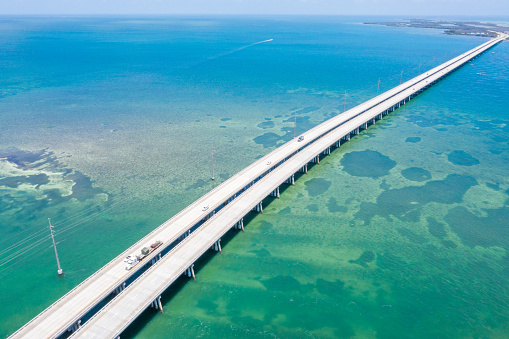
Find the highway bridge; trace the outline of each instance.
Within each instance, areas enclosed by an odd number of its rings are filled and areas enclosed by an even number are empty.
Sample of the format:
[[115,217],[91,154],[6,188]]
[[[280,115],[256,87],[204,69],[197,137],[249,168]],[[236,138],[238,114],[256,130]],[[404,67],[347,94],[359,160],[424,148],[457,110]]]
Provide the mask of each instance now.
[[[308,163],[319,163],[321,157],[328,155],[333,148],[338,148],[361,130],[381,119],[447,75],[508,37],[500,33],[498,37],[456,57],[309,130],[303,134],[303,140],[293,139],[247,167],[200,198],[147,235],[66,294],[14,333],[10,338],[58,338],[62,337],[105,338],[116,338],[148,307],[162,308],[160,296],[176,279],[184,274],[194,277],[194,263],[209,249],[221,250],[220,239],[230,230],[243,229],[243,218],[252,211],[263,212],[263,199],[269,196],[279,197],[279,189],[281,185],[294,183],[296,172],[307,173]],[[156,240],[161,240],[164,244],[152,252],[139,264],[130,270],[125,270],[124,258]]]

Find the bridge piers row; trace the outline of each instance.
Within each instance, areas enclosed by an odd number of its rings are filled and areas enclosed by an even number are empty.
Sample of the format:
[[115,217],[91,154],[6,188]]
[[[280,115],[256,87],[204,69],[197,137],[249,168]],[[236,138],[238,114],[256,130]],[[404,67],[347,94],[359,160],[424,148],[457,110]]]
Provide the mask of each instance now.
[[[153,265],[159,260],[161,259],[161,253],[159,253],[159,255],[155,257],[151,260],[150,264]],[[189,232],[188,234],[190,234],[190,229]]]
[[187,268],[184,274],[185,274],[190,278],[192,277],[194,281],[195,279],[196,281],[194,269],[194,264],[191,265],[191,266]]
[[221,240],[222,239],[218,239],[214,244],[213,247],[214,251],[222,253],[222,249],[220,244]]
[[157,309],[155,310],[159,309],[161,313],[164,313],[161,301],[161,296],[159,296],[151,303],[150,307]]
[[278,186],[275,190],[270,193],[270,196],[277,197],[275,198],[280,198],[279,188]]
[[[239,220],[234,226],[234,228],[239,229],[237,230],[242,230],[244,232],[243,218]],[[279,188],[278,190],[278,195],[279,193]]]
[[263,213],[263,207],[262,202],[260,202],[254,206],[252,210],[259,213]]
[[179,241],[177,242],[180,242],[186,238],[188,236],[189,236],[191,231],[189,230],[185,232],[180,236],[179,236],[177,240]]
[[67,332],[71,332],[72,333],[78,330],[81,326],[81,320],[78,320],[78,321],[71,325],[67,330]]
[[114,294],[117,295],[125,289],[126,285],[125,281],[124,283],[119,286],[115,289]]
[[295,177],[294,179],[295,175],[293,173],[292,176],[291,176],[287,179],[286,179],[284,183],[292,185],[296,184],[295,183]]

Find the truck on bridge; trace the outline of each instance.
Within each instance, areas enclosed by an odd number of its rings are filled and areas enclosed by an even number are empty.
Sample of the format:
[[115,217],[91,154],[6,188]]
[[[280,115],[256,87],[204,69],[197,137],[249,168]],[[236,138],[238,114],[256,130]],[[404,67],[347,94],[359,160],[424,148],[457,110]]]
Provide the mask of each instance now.
[[123,260],[126,264],[125,269],[128,270],[132,269],[135,266],[147,256],[157,248],[162,245],[163,241],[157,240],[149,246],[148,247],[144,247],[141,249],[139,254],[132,254],[128,256]]

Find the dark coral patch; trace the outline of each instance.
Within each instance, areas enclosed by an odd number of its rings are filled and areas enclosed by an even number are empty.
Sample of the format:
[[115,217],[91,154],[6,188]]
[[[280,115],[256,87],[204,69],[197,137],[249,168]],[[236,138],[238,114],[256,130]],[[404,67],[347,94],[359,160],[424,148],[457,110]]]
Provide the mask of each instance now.
[[290,276],[284,276],[280,275],[273,278],[261,281],[267,290],[274,291],[297,291],[301,289],[301,285],[298,280]]
[[279,214],[284,215],[288,215],[292,213],[290,212],[292,212],[290,207],[287,207],[279,211]]
[[317,279],[316,282],[316,289],[317,289],[319,293],[330,296],[336,295],[340,295],[344,294],[344,282],[340,281],[341,280],[332,281],[332,282],[321,279]]
[[487,217],[481,217],[477,216],[461,205],[450,210],[446,216],[445,220],[451,228],[460,238],[465,245],[473,247],[478,246],[488,247],[493,246],[500,246],[509,249],[509,233],[506,226],[509,225],[509,205],[498,209],[491,209],[487,210]]
[[480,163],[478,159],[475,158],[471,155],[461,150],[457,150],[448,154],[448,160],[452,163],[456,165],[463,166],[471,166],[476,165]]
[[426,240],[423,236],[418,234],[411,230],[406,228],[398,228],[397,230],[400,235],[406,238],[412,242],[419,244],[423,244]]
[[349,260],[350,263],[357,264],[364,267],[367,267],[367,264],[371,262],[375,259],[375,254],[371,251],[364,251],[358,259],[354,260]]
[[439,222],[435,219],[431,217],[428,217],[427,220],[429,233],[438,238],[443,239],[446,235],[445,225],[444,224]]
[[411,186],[384,191],[378,197],[376,203],[366,202],[362,203],[359,212],[354,216],[358,219],[364,220],[365,224],[369,224],[373,216],[377,215],[388,218],[392,215],[397,217],[403,220],[415,222],[419,220],[422,207],[428,203],[434,202],[446,204],[458,203],[462,201],[463,196],[469,188],[477,185],[476,179],[469,176],[451,174],[443,180],[428,181],[424,186]]
[[405,142],[416,143],[421,141],[421,138],[419,137],[409,137],[407,138],[406,138]]
[[271,255],[269,251],[263,248],[262,248],[258,250],[253,250],[249,251],[249,253],[253,253],[257,255],[259,257],[270,257]]
[[404,170],[402,170],[401,174],[407,179],[412,181],[421,182],[425,181],[430,180],[432,176],[430,172],[422,168],[416,167],[411,167]]
[[20,184],[26,183],[34,185],[38,188],[42,185],[49,183],[49,178],[46,174],[42,173],[37,175],[21,176],[7,177],[0,179],[0,185],[6,186],[12,188],[17,188]]
[[366,150],[364,151],[358,151],[345,154],[341,162],[341,164],[347,173],[353,176],[377,178],[387,175],[392,168],[396,166],[396,162],[384,155],[378,152],[370,150]]
[[275,125],[274,121],[265,121],[261,123],[256,126],[263,129],[266,129],[273,128]]
[[307,192],[308,191],[308,196],[314,197],[320,195],[324,193],[330,188],[331,184],[331,182],[322,178],[314,178],[305,182]]
[[340,212],[344,213],[348,210],[347,209],[345,206],[341,206],[337,204],[337,202],[335,198],[332,197],[328,199],[327,207],[330,213]]
[[276,146],[277,142],[283,138],[275,133],[269,132],[254,138],[253,141],[257,144],[261,144],[265,148]]

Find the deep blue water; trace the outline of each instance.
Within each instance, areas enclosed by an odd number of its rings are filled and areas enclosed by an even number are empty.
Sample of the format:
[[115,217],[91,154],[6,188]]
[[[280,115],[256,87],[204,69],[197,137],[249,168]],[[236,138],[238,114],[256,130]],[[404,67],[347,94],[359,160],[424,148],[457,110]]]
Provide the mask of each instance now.
[[[297,134],[343,111],[345,90],[347,109],[376,95],[379,78],[381,92],[485,41],[477,37],[447,36],[436,30],[395,28],[361,24],[376,18],[344,17],[0,17],[0,243],[0,335],[6,337],[127,247],[213,187],[210,181],[210,145],[215,147],[217,185],[293,136],[293,113],[297,111]],[[183,283],[165,297],[165,315],[148,313],[125,334],[142,338],[190,336],[215,337],[504,337],[508,330],[509,164],[509,46],[506,41],[465,66],[323,160],[249,222],[245,232],[234,237],[224,246],[223,255],[213,257],[197,271],[197,282]],[[48,216],[54,224],[65,277],[59,280],[46,226]]]

